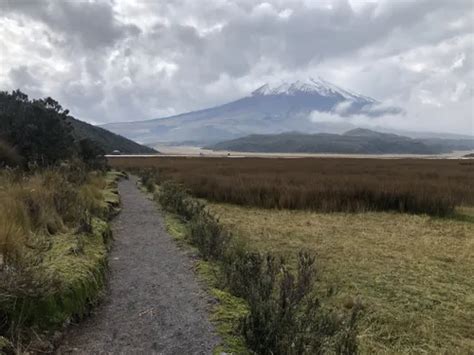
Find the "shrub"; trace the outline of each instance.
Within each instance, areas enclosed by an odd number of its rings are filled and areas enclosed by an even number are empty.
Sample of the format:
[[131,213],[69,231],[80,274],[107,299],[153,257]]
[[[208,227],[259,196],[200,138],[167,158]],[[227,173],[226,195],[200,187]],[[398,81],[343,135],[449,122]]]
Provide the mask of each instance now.
[[142,185],[146,188],[147,191],[152,193],[155,192],[156,186],[156,179],[154,171],[151,169],[147,170],[142,171],[140,177]]
[[189,224],[190,228],[190,234],[191,242],[198,247],[199,250],[204,259],[212,259],[217,260],[223,257],[230,241],[230,236],[214,218],[209,212],[204,209],[201,210],[194,214]]
[[323,309],[318,299],[314,295],[314,287],[315,273],[314,266],[315,258],[306,252],[300,252],[298,258],[298,268],[296,274],[290,271],[284,261],[276,261],[270,254],[265,257],[254,254],[248,261],[255,265],[249,271],[254,274],[246,273],[242,274],[247,283],[246,289],[249,293],[246,298],[249,304],[250,311],[243,321],[243,332],[247,343],[252,350],[259,354],[320,354],[333,351],[337,353],[357,353],[357,345],[355,327],[356,314],[359,310],[354,310],[348,328],[346,318],[337,316],[333,313]]
[[156,195],[159,202],[167,211],[178,214],[189,222],[190,234],[191,241],[198,249],[201,255],[205,259],[221,259],[225,253],[230,240],[230,236],[222,227],[215,218],[206,209],[204,204],[192,198],[185,190],[182,186],[171,181],[168,181],[161,184],[159,193]]
[[204,209],[204,205],[191,197],[183,187],[183,186],[172,181],[166,181],[161,184],[159,193],[157,195],[158,202],[166,209],[170,212],[175,213],[183,217],[188,221],[199,214],[203,213]]

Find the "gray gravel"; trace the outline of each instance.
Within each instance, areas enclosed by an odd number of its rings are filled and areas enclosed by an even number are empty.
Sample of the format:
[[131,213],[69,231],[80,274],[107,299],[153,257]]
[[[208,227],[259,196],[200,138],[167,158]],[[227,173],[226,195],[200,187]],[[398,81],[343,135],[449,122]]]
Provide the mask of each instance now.
[[114,241],[109,260],[110,269],[108,293],[105,299],[92,316],[77,325],[72,325],[57,353],[104,353],[183,354],[210,354],[219,341],[208,318],[208,311],[210,300],[195,279],[192,260],[179,249],[165,230],[163,219],[153,202],[137,189],[134,178],[119,182],[119,189],[122,201],[122,211],[112,224]]

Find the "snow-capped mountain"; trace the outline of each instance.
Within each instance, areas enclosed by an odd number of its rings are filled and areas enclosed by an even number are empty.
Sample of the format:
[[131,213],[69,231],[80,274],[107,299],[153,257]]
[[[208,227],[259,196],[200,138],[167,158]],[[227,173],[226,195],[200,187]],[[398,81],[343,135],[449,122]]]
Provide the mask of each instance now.
[[319,112],[332,113],[342,116],[350,116],[356,114],[363,114],[369,116],[379,116],[389,113],[394,114],[402,112],[398,107],[385,107],[379,102],[371,98],[341,88],[320,78],[315,79],[311,78],[304,81],[297,81],[290,83],[266,84],[253,91],[250,95],[235,101],[219,106],[169,117],[137,122],[115,123],[103,125],[107,129],[142,143],[150,144],[157,142],[194,142],[198,144],[206,144],[244,136],[250,134],[268,134],[292,131],[299,131],[309,133],[325,132],[340,133],[355,127],[345,123],[328,121],[315,123],[309,118]]
[[314,94],[326,97],[337,97],[352,101],[361,101],[371,105],[378,102],[371,98],[341,88],[319,77],[316,79],[310,78],[306,81],[301,81],[299,80],[293,83],[282,83],[278,85],[272,86],[268,84],[263,85],[252,93],[253,96],[266,95],[295,95],[302,93]]

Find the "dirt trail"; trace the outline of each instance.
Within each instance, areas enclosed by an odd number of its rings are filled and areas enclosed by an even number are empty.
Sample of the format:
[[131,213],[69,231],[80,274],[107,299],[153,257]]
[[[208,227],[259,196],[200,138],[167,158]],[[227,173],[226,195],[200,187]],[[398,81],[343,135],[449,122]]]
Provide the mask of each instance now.
[[175,244],[165,230],[162,217],[153,202],[137,189],[134,178],[119,183],[119,189],[122,201],[122,212],[112,223],[114,242],[109,261],[110,271],[108,293],[103,303],[91,317],[75,326],[65,335],[65,341],[58,349],[57,353],[123,353],[188,354],[210,354],[219,341],[208,319],[207,311],[209,299],[196,281],[192,269],[192,261]]

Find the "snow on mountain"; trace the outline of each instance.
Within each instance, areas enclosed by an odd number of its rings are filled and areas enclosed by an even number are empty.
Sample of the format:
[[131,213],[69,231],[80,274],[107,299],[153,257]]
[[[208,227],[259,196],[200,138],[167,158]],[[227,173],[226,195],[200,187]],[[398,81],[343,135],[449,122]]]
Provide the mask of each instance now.
[[300,93],[316,94],[327,97],[342,97],[347,100],[354,101],[365,101],[369,103],[376,103],[377,101],[371,98],[341,88],[327,81],[320,77],[316,78],[318,79],[310,78],[304,82],[299,80],[293,83],[287,83],[285,82],[278,85],[272,86],[269,83],[264,85],[252,92],[252,96],[279,95],[296,95]]
[[331,113],[348,117],[357,114],[372,116],[381,116],[387,113],[396,114],[402,111],[397,107],[385,107],[379,102],[371,98],[341,88],[319,77],[290,83],[266,84],[253,91],[250,95],[229,103],[210,108],[169,117],[160,118],[147,121],[123,123],[112,123],[103,126],[107,129],[143,143],[192,141],[206,144],[244,136],[250,134],[271,134],[292,131],[299,131],[309,133],[327,132],[336,133],[341,133],[354,127],[350,123],[332,122],[316,122],[310,119],[311,115],[320,112]]

